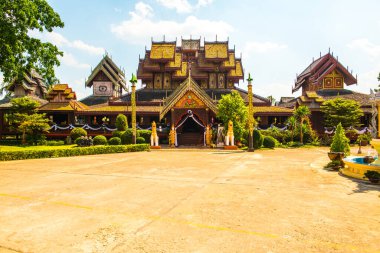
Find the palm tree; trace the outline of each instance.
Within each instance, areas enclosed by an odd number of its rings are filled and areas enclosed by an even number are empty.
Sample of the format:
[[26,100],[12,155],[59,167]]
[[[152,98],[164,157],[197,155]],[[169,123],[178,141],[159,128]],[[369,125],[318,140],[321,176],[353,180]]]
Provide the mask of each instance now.
[[308,117],[311,113],[308,107],[306,106],[300,106],[295,110],[294,114],[295,118],[300,122],[300,141],[303,145],[303,131],[302,127],[304,122]]
[[295,116],[292,116],[288,118],[286,122],[291,129],[291,140],[293,143],[294,135],[294,131],[296,127],[297,122],[297,118],[296,120]]

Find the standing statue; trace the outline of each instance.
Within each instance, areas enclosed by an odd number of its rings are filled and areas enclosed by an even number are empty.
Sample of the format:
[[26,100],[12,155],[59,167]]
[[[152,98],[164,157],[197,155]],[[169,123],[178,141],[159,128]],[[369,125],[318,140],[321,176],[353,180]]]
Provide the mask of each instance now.
[[175,124],[172,124],[171,129],[169,133],[169,146],[171,147],[175,147],[175,134],[176,136],[175,130],[176,132],[174,125]]
[[212,131],[213,130],[211,130],[209,125],[207,125],[206,128],[206,132],[205,136],[206,140],[205,140],[207,148],[208,147],[212,146],[211,145]]
[[154,120],[152,123],[151,143],[151,146],[159,146],[159,138],[157,134],[156,124]]
[[225,138],[225,145],[228,146],[234,146],[234,139],[233,126],[233,122],[230,120],[228,123],[228,127],[227,136]]

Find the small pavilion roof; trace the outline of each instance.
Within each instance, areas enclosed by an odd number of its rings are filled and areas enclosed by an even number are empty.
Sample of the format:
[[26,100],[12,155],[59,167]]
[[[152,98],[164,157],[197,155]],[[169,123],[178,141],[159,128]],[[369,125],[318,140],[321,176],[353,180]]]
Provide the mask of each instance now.
[[292,90],[293,93],[300,89],[306,83],[307,79],[311,80],[315,84],[320,84],[325,76],[331,73],[335,69],[341,73],[344,77],[344,84],[349,85],[356,84],[357,82],[356,78],[331,54],[329,53],[325,55],[314,61],[298,76],[293,89]]

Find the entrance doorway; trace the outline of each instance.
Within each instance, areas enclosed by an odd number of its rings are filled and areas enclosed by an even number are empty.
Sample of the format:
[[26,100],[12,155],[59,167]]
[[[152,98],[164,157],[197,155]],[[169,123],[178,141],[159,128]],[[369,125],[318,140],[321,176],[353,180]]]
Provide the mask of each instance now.
[[[193,117],[199,122],[201,122],[197,116],[197,115],[193,114],[192,117],[188,117],[190,115],[184,115],[182,118],[179,122],[183,122],[183,123],[177,130],[177,141],[178,145],[188,145],[186,146],[203,145],[204,143],[204,127],[203,127],[196,122],[193,118]],[[188,118],[186,119],[187,116]],[[184,122],[182,121],[185,120]]]

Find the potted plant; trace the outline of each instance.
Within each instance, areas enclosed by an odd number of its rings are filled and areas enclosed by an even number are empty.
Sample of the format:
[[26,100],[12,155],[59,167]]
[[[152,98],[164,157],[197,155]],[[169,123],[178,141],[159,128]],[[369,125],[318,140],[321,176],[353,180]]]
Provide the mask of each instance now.
[[365,177],[363,178],[368,178],[368,180],[372,183],[379,183],[380,179],[380,173],[376,171],[374,171],[368,170],[364,175]]
[[372,139],[370,134],[366,133],[365,134],[361,134],[358,138],[357,140],[359,145],[360,144],[362,146],[367,146],[371,140]]
[[345,136],[345,132],[340,122],[337,127],[330,147],[330,151],[328,155],[331,161],[340,161],[343,167],[343,158],[351,153],[350,152],[349,139]]

